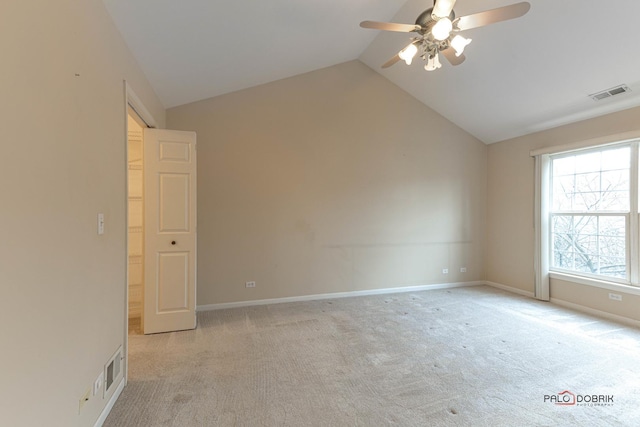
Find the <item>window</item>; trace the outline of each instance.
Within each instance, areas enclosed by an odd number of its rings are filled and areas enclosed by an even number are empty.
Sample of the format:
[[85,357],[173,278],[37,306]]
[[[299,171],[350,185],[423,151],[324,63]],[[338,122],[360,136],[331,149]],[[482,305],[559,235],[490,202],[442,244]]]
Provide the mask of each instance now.
[[637,194],[638,142],[628,143],[554,155],[550,157],[549,203],[550,265],[551,270],[630,284],[635,284],[631,278],[637,276],[639,260],[631,257],[638,245],[637,230],[638,219]]

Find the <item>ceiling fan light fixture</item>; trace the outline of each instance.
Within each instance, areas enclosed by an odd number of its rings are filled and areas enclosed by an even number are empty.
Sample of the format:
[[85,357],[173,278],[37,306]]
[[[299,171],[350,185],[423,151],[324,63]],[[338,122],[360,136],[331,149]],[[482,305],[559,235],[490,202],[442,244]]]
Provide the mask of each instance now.
[[433,71],[440,68],[442,66],[439,60],[438,53],[436,53],[432,56],[429,56],[427,63],[424,68],[427,71]]
[[364,21],[360,23],[360,27],[389,31],[409,33],[416,33],[411,43],[382,65],[382,68],[388,68],[403,59],[409,66],[417,54],[428,63],[424,67],[430,72],[441,67],[438,54],[442,53],[445,58],[451,65],[456,66],[461,64],[466,60],[463,51],[472,40],[458,35],[458,32],[485,26],[499,22],[518,18],[524,15],[530,10],[531,6],[529,2],[525,1],[460,17],[456,16],[453,10],[457,0],[433,0],[434,6],[425,10],[416,17],[415,24],[388,23],[373,21]]
[[416,45],[412,43],[400,51],[398,55],[402,60],[404,60],[407,65],[411,65],[413,59],[417,53],[418,49]]
[[451,41],[451,47],[455,50],[455,54],[458,58],[462,54],[466,46],[470,44],[472,40],[473,39],[468,39],[463,37],[459,35],[456,35]]
[[431,32],[433,36],[436,40],[442,41],[447,39],[450,35],[451,31],[453,30],[453,26],[452,21],[448,18],[443,18],[438,20],[434,26],[432,27]]
[[434,7],[432,11],[432,15],[436,18],[444,18],[449,16],[455,4],[455,0],[439,0],[435,2]]

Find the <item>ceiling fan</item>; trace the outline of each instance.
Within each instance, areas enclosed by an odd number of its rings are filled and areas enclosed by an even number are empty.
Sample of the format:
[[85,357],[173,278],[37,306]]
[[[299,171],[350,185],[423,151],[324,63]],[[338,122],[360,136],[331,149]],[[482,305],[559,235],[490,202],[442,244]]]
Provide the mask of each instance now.
[[414,24],[406,24],[364,21],[359,24],[364,28],[400,32],[414,32],[418,35],[413,37],[411,43],[382,65],[382,69],[389,67],[402,59],[409,65],[414,57],[420,52],[420,57],[426,61],[425,70],[432,71],[442,67],[439,58],[439,52],[454,66],[462,63],[465,59],[463,53],[464,49],[472,40],[455,33],[523,16],[529,11],[531,5],[527,2],[522,2],[457,18],[453,10],[456,0],[434,0],[434,6],[426,10],[419,15]]

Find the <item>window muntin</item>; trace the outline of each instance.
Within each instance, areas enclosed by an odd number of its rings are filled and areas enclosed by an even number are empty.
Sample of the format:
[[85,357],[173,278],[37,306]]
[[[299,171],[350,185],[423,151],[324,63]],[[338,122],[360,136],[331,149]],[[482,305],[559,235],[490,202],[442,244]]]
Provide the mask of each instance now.
[[583,151],[552,157],[551,174],[551,260],[550,264],[552,269],[590,276],[603,276],[608,279],[617,279],[629,282],[629,223],[631,204],[630,170],[631,166],[631,148],[629,144],[622,146],[608,147]]

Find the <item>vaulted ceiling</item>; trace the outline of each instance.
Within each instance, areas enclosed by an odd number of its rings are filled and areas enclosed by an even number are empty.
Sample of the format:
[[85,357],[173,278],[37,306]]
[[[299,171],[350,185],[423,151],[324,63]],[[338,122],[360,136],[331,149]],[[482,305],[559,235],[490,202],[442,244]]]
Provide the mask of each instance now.
[[[432,0],[306,0],[246,0],[239,2],[213,2],[209,0],[103,0],[122,34],[163,103],[168,108],[273,81],[351,60],[358,59],[486,144],[640,105],[640,24],[640,2],[636,0],[529,0],[532,9],[524,17],[466,31],[464,35],[474,40],[465,51],[466,61],[455,68],[444,61],[441,69],[428,73],[419,57],[409,67],[402,62],[383,70],[379,66],[409,43],[412,35],[363,29],[358,26],[362,20],[412,23],[421,12],[433,5]],[[454,9],[457,17],[514,3],[521,0],[458,0]],[[632,91],[596,102],[587,95],[625,83]]]

